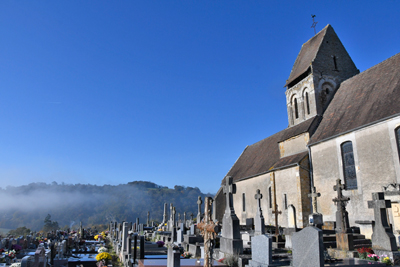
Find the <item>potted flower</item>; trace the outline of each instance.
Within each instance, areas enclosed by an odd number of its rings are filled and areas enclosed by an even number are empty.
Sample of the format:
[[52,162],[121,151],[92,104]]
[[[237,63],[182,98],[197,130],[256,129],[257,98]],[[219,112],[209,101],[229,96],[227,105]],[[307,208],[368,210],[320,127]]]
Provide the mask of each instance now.
[[181,255],[182,257],[187,259],[192,257],[192,254],[189,252],[185,252]]
[[156,243],[158,246],[159,247],[163,247],[165,243],[164,242],[160,240],[161,241],[157,241]]
[[367,255],[369,254],[373,254],[374,253],[372,249],[369,247],[360,247],[362,248],[358,248],[357,250],[359,254],[359,258],[362,259],[367,259]]
[[372,261],[379,261],[379,256],[375,254],[368,254],[366,259]]
[[100,253],[104,252],[108,252],[108,249],[104,247],[100,247],[97,252]]
[[106,252],[101,252],[103,253],[99,253],[96,257],[96,259],[100,266],[107,266],[108,262],[108,261],[112,260],[112,258],[110,254]]

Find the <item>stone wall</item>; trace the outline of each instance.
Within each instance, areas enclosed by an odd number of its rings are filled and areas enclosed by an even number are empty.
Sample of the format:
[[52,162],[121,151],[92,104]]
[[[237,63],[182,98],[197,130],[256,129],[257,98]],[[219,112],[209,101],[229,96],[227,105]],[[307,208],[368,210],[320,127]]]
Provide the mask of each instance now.
[[[314,184],[321,196],[318,200],[318,211],[322,213],[324,217],[324,221],[334,221],[335,217],[336,207],[331,200],[337,195],[333,188],[338,177],[344,182],[342,160],[340,145],[346,141],[352,141],[356,168],[357,180],[357,189],[353,190],[346,190],[343,194],[351,199],[347,205],[347,209],[351,226],[360,226],[355,224],[355,220],[373,220],[373,210],[368,208],[367,201],[372,199],[372,193],[382,191],[382,187],[394,182],[399,183],[400,163],[394,133],[394,129],[400,125],[400,117],[375,124],[321,143],[317,144],[311,146],[311,154],[313,169],[313,176]],[[389,210],[389,217],[391,217],[391,210]]]

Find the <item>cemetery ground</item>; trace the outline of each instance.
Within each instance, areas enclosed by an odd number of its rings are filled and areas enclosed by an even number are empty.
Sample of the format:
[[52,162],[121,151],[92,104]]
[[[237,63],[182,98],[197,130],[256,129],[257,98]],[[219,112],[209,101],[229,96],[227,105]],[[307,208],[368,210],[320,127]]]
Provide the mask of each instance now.
[[[195,220],[193,213],[188,219],[185,213],[176,220],[176,208],[171,204],[164,203],[163,221],[157,225],[150,221],[150,212],[148,212],[147,222],[143,225],[137,217],[136,222],[110,222],[107,231],[98,232],[94,229],[85,229],[81,223],[78,229],[54,230],[47,232],[32,232],[26,235],[16,236],[2,236],[0,243],[1,254],[0,261],[2,267],[150,267],[160,266],[175,267],[185,266],[256,267],[281,266],[309,267],[318,266],[398,266],[400,252],[393,234],[384,214],[390,205],[382,193],[374,193],[368,205],[376,213],[371,241],[360,234],[359,229],[349,226],[345,204],[349,199],[341,195],[342,187],[339,180],[334,188],[338,195],[333,201],[338,204],[337,222],[323,222],[318,213],[310,215],[310,225],[302,229],[298,229],[295,224],[284,229],[274,226],[264,224],[262,211],[260,205],[256,216],[245,225],[239,225],[237,217],[233,208],[231,195],[234,190],[234,185],[230,179],[226,179],[226,208],[222,226],[212,218],[212,198],[208,197],[204,198],[204,213],[201,212],[203,201],[198,197],[198,213]],[[262,196],[258,189],[255,193],[255,199],[260,200]],[[316,200],[318,194],[314,192],[314,196]]]

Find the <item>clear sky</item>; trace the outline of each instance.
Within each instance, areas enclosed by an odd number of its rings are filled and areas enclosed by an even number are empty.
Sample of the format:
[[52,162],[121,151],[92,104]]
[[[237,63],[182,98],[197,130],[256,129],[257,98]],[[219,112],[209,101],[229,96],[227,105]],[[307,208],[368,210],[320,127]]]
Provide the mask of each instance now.
[[287,127],[284,85],[302,44],[314,35],[311,14],[316,14],[317,31],[331,24],[357,66],[362,71],[400,52],[400,0],[376,1],[262,1],[206,0],[188,1],[12,1],[2,0],[0,4],[0,187],[40,182],[107,184],[121,184],[136,180],[150,181],[169,187],[176,185],[198,187],[204,192],[216,193],[223,178],[245,147]]

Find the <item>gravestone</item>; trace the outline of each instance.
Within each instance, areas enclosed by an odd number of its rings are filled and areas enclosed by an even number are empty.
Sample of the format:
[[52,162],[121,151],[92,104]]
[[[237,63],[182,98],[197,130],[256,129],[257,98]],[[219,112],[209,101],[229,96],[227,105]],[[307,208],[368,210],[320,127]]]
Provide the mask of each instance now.
[[46,265],[46,261],[45,250],[43,246],[39,246],[35,253],[34,262],[33,267],[45,267]]
[[263,235],[258,235],[253,237],[251,240],[251,246],[252,260],[249,261],[249,266],[252,267],[267,267],[272,265],[272,238],[266,235],[262,234]]
[[168,244],[167,259],[167,267],[180,267],[180,253],[179,251],[175,251],[173,250],[173,246],[172,244]]
[[21,263],[21,267],[33,267],[34,265],[34,257],[32,256],[26,256],[22,258]]
[[258,188],[255,195],[255,199],[257,200],[257,210],[256,215],[254,219],[255,230],[254,235],[261,235],[265,234],[265,225],[264,218],[262,213],[261,204],[262,194],[260,194],[260,190]]
[[368,201],[368,208],[374,209],[374,213],[375,223],[373,227],[373,233],[371,238],[372,240],[373,249],[385,250],[390,251],[397,251],[397,247],[395,238],[387,220],[387,213],[386,209],[391,207],[390,200],[385,200],[383,191],[378,193],[372,193],[372,201]]
[[293,258],[293,267],[320,267],[324,266],[324,254],[323,250],[324,246],[323,241],[323,231],[313,226],[309,226],[298,232],[294,233],[292,238],[293,248],[292,252]]
[[123,223],[122,234],[122,239],[121,237],[122,245],[121,250],[122,250],[121,252],[123,253],[128,251],[127,241],[128,233],[128,223],[126,222]]
[[201,217],[201,205],[202,203],[201,196],[198,196],[198,200],[197,202],[198,208],[197,219],[197,223],[198,223],[200,222],[202,218]]
[[285,228],[283,232],[285,236],[285,248],[291,249],[292,247],[292,235],[297,231],[296,214],[295,208],[293,205],[289,205],[287,210],[288,226],[289,227]]
[[233,182],[233,178],[229,176],[225,176],[225,186],[223,187],[223,191],[226,197],[226,207],[223,219],[222,235],[220,239],[220,251],[223,255],[219,256],[225,257],[225,254],[234,255],[243,253],[243,243],[241,239],[240,233],[240,229],[239,220],[235,213],[233,203],[233,194],[236,193],[236,186]]
[[166,222],[167,224],[167,203],[164,203],[164,207],[163,218],[162,225],[163,227]]

